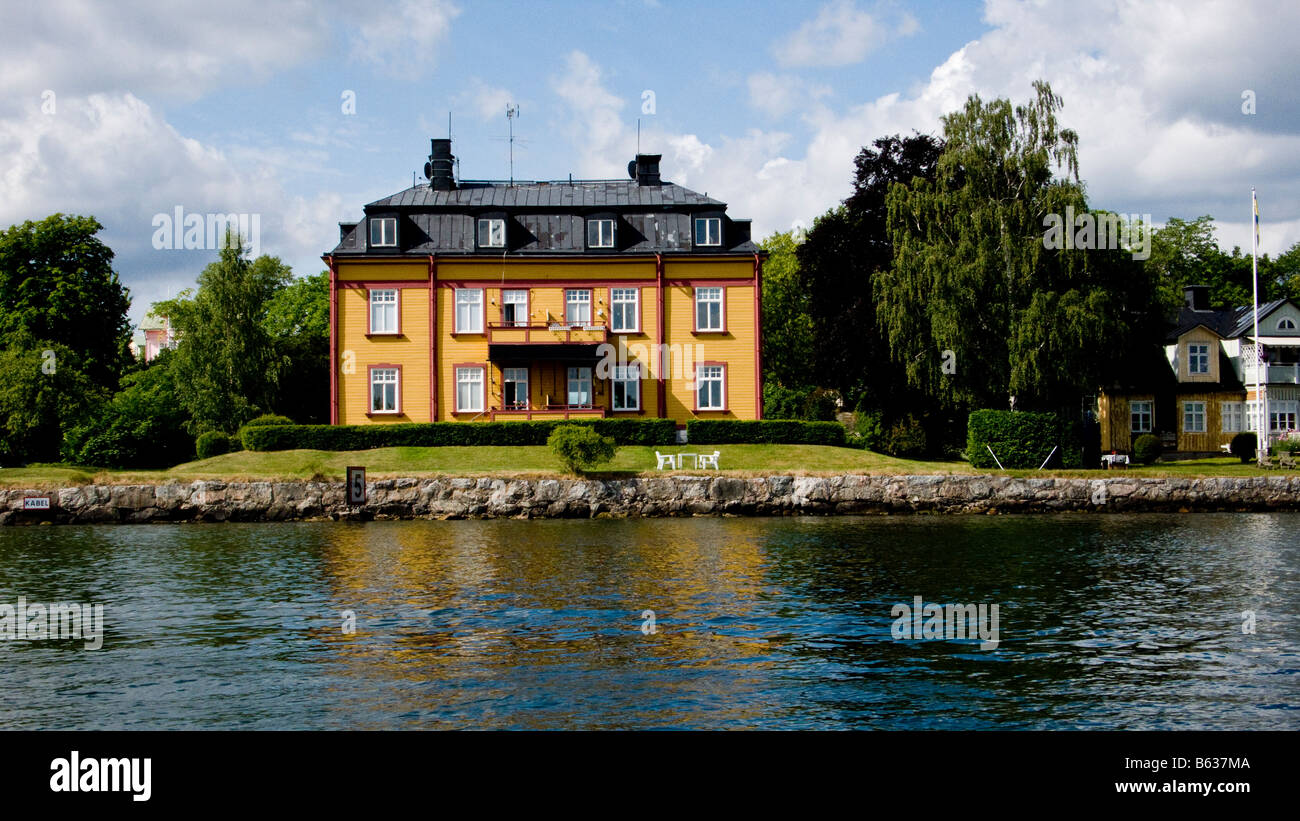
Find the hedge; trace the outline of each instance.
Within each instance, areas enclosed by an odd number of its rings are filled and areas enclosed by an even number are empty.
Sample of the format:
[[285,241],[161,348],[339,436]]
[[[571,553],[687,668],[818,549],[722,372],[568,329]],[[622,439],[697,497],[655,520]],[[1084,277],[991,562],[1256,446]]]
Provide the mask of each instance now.
[[546,445],[550,433],[559,425],[591,426],[599,434],[612,437],[619,445],[663,445],[675,442],[675,423],[670,419],[586,419],[570,420],[487,422],[446,422],[357,425],[277,425],[248,428],[243,432],[246,449],[262,451],[305,449],[345,451],[404,446],[523,446]]
[[690,420],[687,424],[688,440],[694,444],[800,444],[846,446],[846,431],[843,425],[837,422],[781,420]]
[[[1059,457],[1061,466],[1068,468],[1082,468],[1082,448],[1080,424],[1073,419],[1063,418],[1059,414],[985,409],[972,412],[969,417],[966,456],[972,466],[978,468],[996,468],[999,461],[1004,468],[1039,468],[1056,447],[1053,461]],[[996,455],[997,462],[989,452],[990,447]]]

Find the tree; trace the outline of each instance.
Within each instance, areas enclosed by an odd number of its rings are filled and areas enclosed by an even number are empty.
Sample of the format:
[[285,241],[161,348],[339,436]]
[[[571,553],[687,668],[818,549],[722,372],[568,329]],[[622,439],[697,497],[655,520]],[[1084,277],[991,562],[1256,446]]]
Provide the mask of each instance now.
[[180,400],[190,418],[186,428],[194,436],[209,430],[234,431],[244,422],[272,408],[281,371],[280,362],[265,324],[270,300],[292,277],[291,270],[277,258],[263,255],[250,263],[238,237],[227,240],[218,260],[207,266],[198,278],[198,291],[192,300],[186,295],[153,305],[153,313],[169,316],[178,336],[175,367]]
[[10,337],[11,343],[0,349],[0,464],[11,465],[58,460],[65,431],[86,419],[95,404],[107,398],[107,392],[87,376],[76,352],[58,342],[34,341],[20,332]]
[[838,389],[852,405],[894,410],[906,402],[902,370],[890,362],[888,344],[876,323],[874,280],[890,268],[893,258],[893,242],[888,230],[886,199],[890,187],[896,183],[909,183],[915,178],[932,179],[943,144],[929,135],[916,135],[905,138],[896,135],[875,140],[871,147],[864,147],[856,157],[853,193],[841,205],[818,218],[797,251],[800,275],[807,291],[813,338],[811,380],[817,384]]
[[94,385],[114,389],[121,372],[130,359],[127,347],[130,338],[129,295],[112,268],[113,252],[95,236],[103,227],[92,217],[55,214],[37,222],[29,221],[0,232],[0,343],[11,348],[21,339],[59,345],[76,354],[76,360]]
[[273,409],[301,424],[329,423],[329,274],[325,270],[317,275],[297,280],[273,294],[268,304],[264,326],[278,357],[280,378]]
[[[1175,316],[1184,303],[1184,288],[1189,285],[1208,285],[1210,305],[1234,307],[1249,305],[1253,299],[1252,260],[1237,247],[1228,255],[1217,244],[1213,216],[1203,215],[1191,221],[1171,217],[1164,226],[1153,232],[1151,255],[1147,263],[1156,278],[1160,301],[1167,315]],[[1271,263],[1265,254],[1258,260],[1261,301],[1282,296],[1284,287],[1270,276]]]
[[92,420],[71,430],[67,435],[64,448],[64,458],[77,464],[119,468],[134,467],[140,468],[167,467],[190,460],[194,452],[194,438],[186,432],[187,415],[180,402],[175,379],[175,352],[165,349],[152,363],[123,377],[120,391],[99,407]]
[[765,384],[774,383],[791,389],[811,384],[811,365],[813,346],[813,325],[808,310],[808,291],[801,279],[797,252],[804,235],[792,231],[772,234],[759,245],[771,255],[764,262],[762,288],[762,355]]
[[1077,134],[1058,125],[1056,115],[1063,101],[1039,80],[1034,99],[1018,107],[1003,99],[986,103],[973,94],[962,110],[943,117],[945,146],[933,180],[919,179],[893,185],[888,196],[888,222],[894,245],[894,267],[876,279],[877,314],[894,361],[905,367],[909,386],[920,389],[929,400],[947,408],[1005,408],[1013,396],[1019,408],[1078,409],[1079,399],[1105,381],[1134,345],[1154,344],[1159,324],[1151,275],[1124,250],[1051,250],[1044,239],[1048,215],[1087,211],[1077,165]]

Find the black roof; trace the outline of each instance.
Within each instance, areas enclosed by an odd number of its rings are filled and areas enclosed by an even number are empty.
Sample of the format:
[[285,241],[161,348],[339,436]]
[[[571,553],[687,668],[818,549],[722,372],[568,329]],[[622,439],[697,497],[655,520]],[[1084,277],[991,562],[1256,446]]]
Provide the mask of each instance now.
[[409,207],[456,210],[471,208],[548,209],[599,208],[686,206],[704,209],[725,209],[725,203],[671,183],[643,185],[634,180],[580,180],[576,181],[509,182],[499,181],[460,181],[453,190],[437,190],[426,184],[421,184],[369,204],[366,210]]
[[[1207,310],[1195,310],[1185,306],[1181,309],[1176,323],[1166,335],[1166,342],[1175,342],[1184,334],[1198,326],[1204,326],[1223,338],[1236,338],[1253,333],[1254,315],[1253,306]],[[1289,300],[1278,299],[1260,305],[1259,314],[1261,321]]]

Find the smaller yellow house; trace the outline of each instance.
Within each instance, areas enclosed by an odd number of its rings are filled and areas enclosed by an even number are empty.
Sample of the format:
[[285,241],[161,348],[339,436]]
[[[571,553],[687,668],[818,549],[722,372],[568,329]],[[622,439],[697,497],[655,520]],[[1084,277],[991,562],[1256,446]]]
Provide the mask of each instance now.
[[1167,333],[1162,353],[1136,354],[1127,380],[1102,391],[1098,400],[1102,451],[1131,452],[1135,438],[1147,433],[1160,436],[1167,450],[1186,455],[1222,455],[1235,435],[1265,427],[1270,440],[1296,428],[1300,401],[1300,309],[1288,299],[1278,300],[1259,306],[1259,335],[1255,336],[1253,307],[1214,309],[1209,306],[1207,286],[1188,286],[1177,322]]
[[376,424],[400,422],[574,419],[596,417],[696,419],[761,419],[760,298],[764,253],[751,241],[749,221],[730,218],[725,203],[660,179],[659,155],[636,155],[626,180],[476,181],[455,179],[450,140],[435,139],[425,171],[429,181],[365,206],[363,221],[340,224],[340,244],[325,256],[331,283],[331,423]]

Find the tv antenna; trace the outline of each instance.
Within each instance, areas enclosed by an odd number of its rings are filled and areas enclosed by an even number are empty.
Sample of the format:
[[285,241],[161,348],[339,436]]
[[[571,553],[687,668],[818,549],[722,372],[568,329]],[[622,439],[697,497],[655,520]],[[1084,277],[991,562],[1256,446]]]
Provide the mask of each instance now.
[[508,138],[493,138],[497,140],[507,139],[509,143],[509,168],[510,184],[513,185],[513,149],[516,142],[520,144],[521,148],[526,147],[529,141],[523,138],[516,139],[513,135],[513,120],[520,116],[520,107],[516,104],[506,103],[506,116],[508,120],[509,128],[509,134]]

